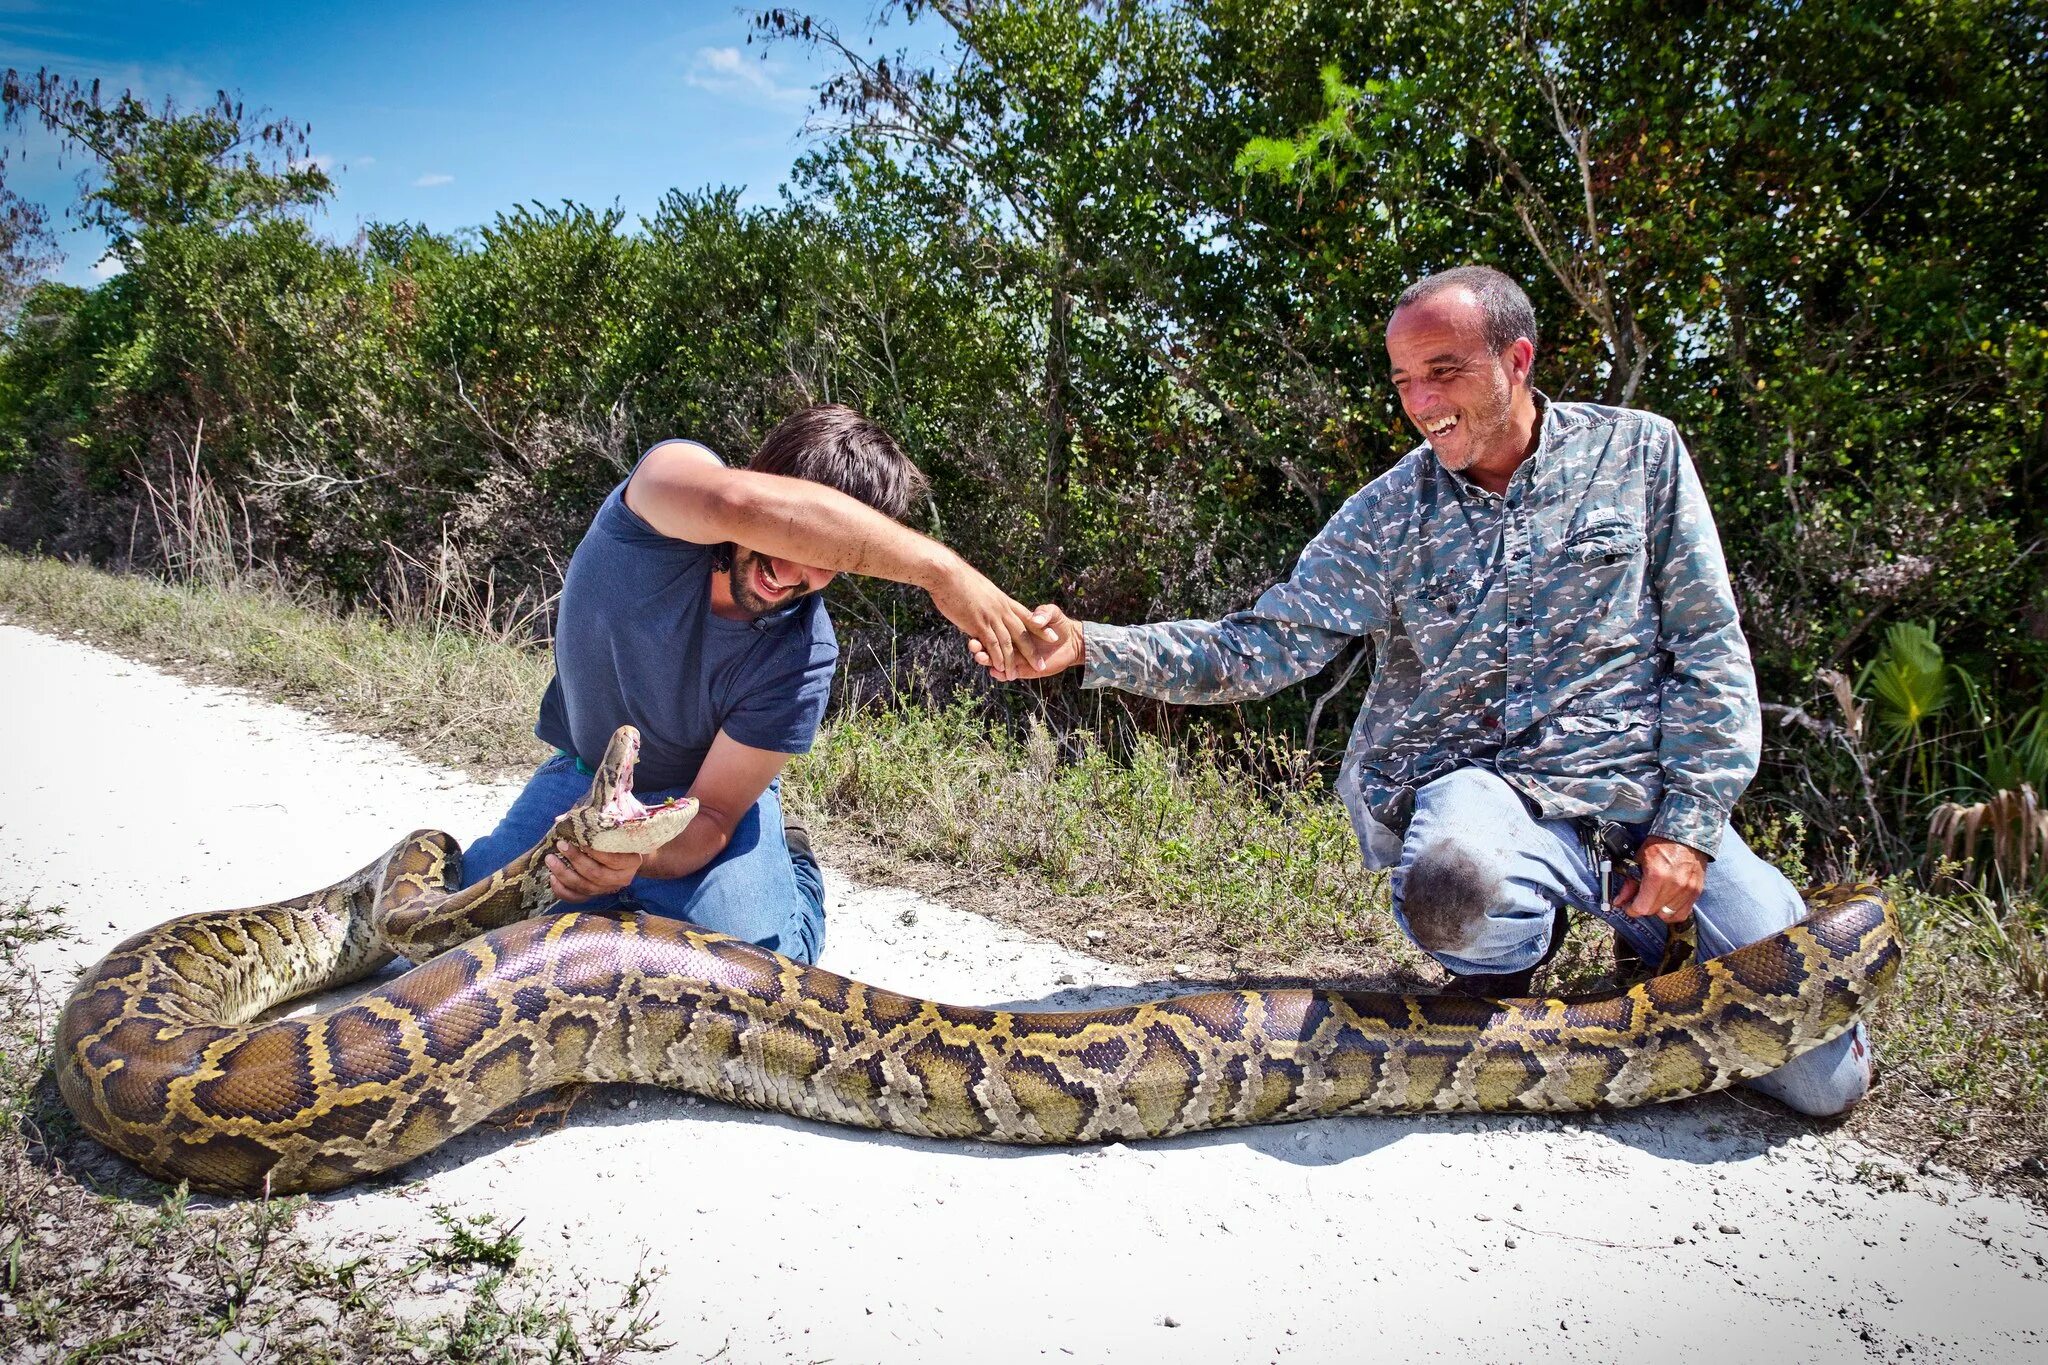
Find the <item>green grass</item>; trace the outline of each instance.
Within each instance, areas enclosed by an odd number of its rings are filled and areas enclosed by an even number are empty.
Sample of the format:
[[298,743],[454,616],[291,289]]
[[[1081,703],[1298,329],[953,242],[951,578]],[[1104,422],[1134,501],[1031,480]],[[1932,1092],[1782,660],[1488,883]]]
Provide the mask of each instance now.
[[120,651],[228,682],[241,683],[323,714],[346,728],[394,737],[449,764],[495,768],[532,762],[545,753],[530,733],[537,701],[552,672],[546,653],[419,620],[404,622],[295,599],[257,579],[233,585],[169,584],[154,579],[108,574],[59,561],[0,553],[0,607],[42,628],[80,635]]
[[2048,911],[2032,900],[1999,906],[1976,891],[1937,897],[1901,878],[1889,882],[1909,946],[1898,984],[1874,1012],[1872,1024],[1886,1044],[1881,1054],[1887,1064],[1885,1101],[1867,1117],[1870,1124],[1947,1162],[1983,1173],[2009,1174],[2026,1159],[2048,1160],[2048,986],[2042,971]]
[[1306,950],[1353,955],[1384,946],[1385,878],[1363,871],[1346,813],[1318,782],[1262,789],[1214,747],[1177,750],[1142,736],[1126,758],[1113,759],[1083,734],[1063,759],[1051,734],[1035,724],[1021,740],[961,703],[938,712],[907,705],[876,706],[835,718],[791,780],[793,805],[840,834],[854,833],[902,860],[930,865],[966,886],[1007,888],[983,899],[1036,898],[1096,927],[1098,946],[1112,935],[1197,958],[1216,951],[1277,961]]
[[[892,703],[834,717],[785,785],[791,803],[823,837],[830,859],[875,878],[907,882],[1102,955],[1142,964],[1169,961],[1196,975],[1316,975],[1405,988],[1440,976],[1391,926],[1382,880],[1363,871],[1341,806],[1316,780],[1258,781],[1247,773],[1300,771],[1287,756],[1233,754],[1212,740],[1172,746],[1141,739],[1126,759],[1036,729],[1019,738],[964,705],[938,711]],[[337,612],[259,583],[178,586],[0,553],[0,608],[20,621],[293,700],[347,727],[390,736],[427,757],[495,769],[520,769],[538,753],[528,727],[549,663],[506,631],[482,636],[416,613],[406,620]],[[1846,1129],[2048,1198],[2048,1184],[2024,1165],[2048,1158],[2048,924],[2036,902],[1997,904],[1975,894],[1941,895],[1895,880],[1908,948],[1899,986],[1874,1014],[1882,1082]],[[1609,964],[1604,933],[1581,924],[1549,973],[1552,986],[1574,990],[1597,982]],[[1799,881],[1809,865],[1805,832],[1795,821],[1749,830],[1756,848]]]

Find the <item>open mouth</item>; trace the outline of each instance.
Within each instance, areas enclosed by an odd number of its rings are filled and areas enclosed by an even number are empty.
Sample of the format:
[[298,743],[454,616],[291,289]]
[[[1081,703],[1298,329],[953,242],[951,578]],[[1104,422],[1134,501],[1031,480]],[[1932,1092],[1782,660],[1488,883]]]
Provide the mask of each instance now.
[[671,798],[653,807],[647,806],[634,795],[628,782],[622,781],[620,788],[600,810],[600,814],[606,822],[620,826],[640,823],[663,811],[682,805],[688,798]]
[[776,581],[764,560],[756,564],[756,577],[759,594],[765,599],[771,599],[785,595],[796,588],[797,584],[783,584]]
[[1423,424],[1426,437],[1433,440],[1448,433],[1457,427],[1461,420],[1458,415],[1452,414]]
[[606,822],[621,826],[641,823],[661,812],[683,804],[688,798],[671,798],[651,808],[641,801],[633,793],[633,777],[637,766],[639,743],[637,734],[633,734],[626,742],[626,751],[619,755],[618,777],[615,791],[599,810],[599,814]]

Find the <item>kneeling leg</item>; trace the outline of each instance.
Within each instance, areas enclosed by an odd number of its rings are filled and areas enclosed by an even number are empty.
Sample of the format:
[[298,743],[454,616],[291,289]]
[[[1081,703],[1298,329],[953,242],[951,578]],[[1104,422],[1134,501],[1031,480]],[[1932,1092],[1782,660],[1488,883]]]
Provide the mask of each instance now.
[[[1731,827],[1724,836],[1695,909],[1701,958],[1716,957],[1785,929],[1806,914],[1806,904],[1783,874],[1752,852]],[[1866,1094],[1872,1081],[1872,1059],[1865,1027],[1860,1021],[1837,1039],[1746,1085],[1808,1116],[1829,1116],[1847,1111]]]
[[1410,938],[1458,976],[1495,976],[1525,973],[1543,960],[1561,923],[1563,907],[1588,896],[1589,873],[1575,839],[1555,825],[1535,820],[1513,788],[1491,771],[1460,769],[1420,789],[1393,885],[1395,915]]

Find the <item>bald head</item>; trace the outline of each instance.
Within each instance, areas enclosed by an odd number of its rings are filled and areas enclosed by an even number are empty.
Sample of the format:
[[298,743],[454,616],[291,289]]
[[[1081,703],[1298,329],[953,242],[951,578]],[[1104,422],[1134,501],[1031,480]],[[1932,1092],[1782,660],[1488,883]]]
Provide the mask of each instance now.
[[1485,266],[1465,266],[1438,272],[1409,285],[1398,298],[1394,311],[1397,315],[1404,308],[1450,294],[1469,296],[1479,337],[1489,351],[1500,352],[1518,339],[1527,339],[1533,349],[1538,339],[1536,318],[1528,296],[1514,280],[1498,270]]

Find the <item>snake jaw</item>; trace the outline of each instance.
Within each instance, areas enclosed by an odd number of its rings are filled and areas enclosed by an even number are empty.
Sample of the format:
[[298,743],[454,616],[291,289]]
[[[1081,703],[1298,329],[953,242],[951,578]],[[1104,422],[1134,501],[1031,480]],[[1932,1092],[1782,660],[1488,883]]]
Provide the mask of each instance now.
[[690,797],[672,798],[650,808],[624,788],[595,813],[600,823],[589,832],[588,846],[606,852],[651,852],[670,841],[685,828],[698,811],[698,801]]
[[633,777],[637,762],[641,737],[631,725],[618,727],[609,743],[585,805],[565,816],[579,828],[569,837],[587,847],[608,852],[652,852],[678,835],[695,816],[699,802],[689,797],[672,798],[650,808],[633,793]]

